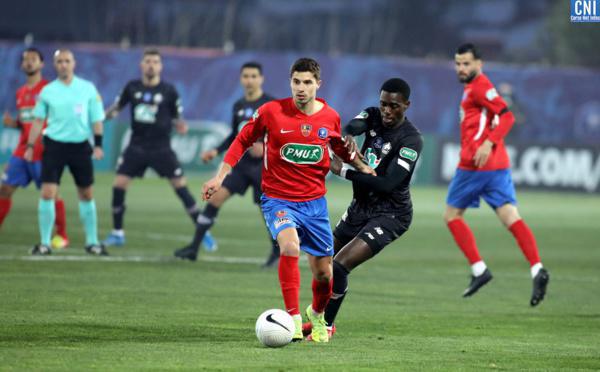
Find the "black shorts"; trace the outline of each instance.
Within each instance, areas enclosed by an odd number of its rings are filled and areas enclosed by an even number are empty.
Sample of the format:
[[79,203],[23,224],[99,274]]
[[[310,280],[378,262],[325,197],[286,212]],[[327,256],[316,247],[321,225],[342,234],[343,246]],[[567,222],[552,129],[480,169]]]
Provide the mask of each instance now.
[[358,238],[364,241],[371,249],[374,255],[378,254],[383,248],[395,240],[407,231],[412,221],[412,213],[406,215],[398,216],[391,214],[370,215],[351,205],[337,224],[334,230],[333,234],[343,246],[350,242],[353,238]]
[[148,167],[152,168],[160,177],[171,179],[181,177],[184,173],[175,153],[171,148],[155,149],[147,149],[137,146],[129,145],[122,153],[117,162],[117,174],[125,175],[131,177],[143,177],[145,172]]
[[261,183],[262,163],[249,163],[241,162],[234,167],[232,171],[224,180],[222,186],[229,190],[233,194],[244,195],[249,187],[252,186],[254,195],[253,196],[255,204],[260,204],[260,198],[262,194]]
[[44,151],[42,156],[41,183],[52,183],[59,184],[65,167],[68,166],[77,187],[88,187],[92,185],[94,181],[92,157],[93,151],[90,143],[86,141],[79,143],[69,143],[56,141],[44,136]]

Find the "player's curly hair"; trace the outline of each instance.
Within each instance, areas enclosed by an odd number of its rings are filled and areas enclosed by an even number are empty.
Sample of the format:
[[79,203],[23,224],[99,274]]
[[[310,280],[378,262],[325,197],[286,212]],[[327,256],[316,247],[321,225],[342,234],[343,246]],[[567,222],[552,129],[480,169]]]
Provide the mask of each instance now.
[[309,58],[301,58],[293,62],[295,63],[291,66],[290,73],[290,78],[294,72],[311,72],[317,81],[320,80],[320,67],[317,61],[313,59]]
[[400,78],[391,78],[383,83],[380,90],[390,93],[397,93],[401,94],[405,101],[409,101],[411,90],[409,84],[404,80]]

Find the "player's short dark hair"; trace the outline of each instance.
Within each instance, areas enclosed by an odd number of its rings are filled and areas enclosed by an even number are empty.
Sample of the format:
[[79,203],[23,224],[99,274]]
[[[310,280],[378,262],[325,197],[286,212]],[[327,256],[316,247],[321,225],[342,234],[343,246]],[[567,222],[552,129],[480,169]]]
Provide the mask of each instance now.
[[398,78],[391,78],[384,82],[381,87],[381,91],[384,91],[390,93],[400,93],[406,102],[410,97],[410,91],[411,93],[410,87],[406,81],[402,79]]
[[250,61],[245,63],[241,66],[240,71],[241,72],[246,68],[253,68],[258,70],[260,75],[264,74],[263,73],[263,69],[261,64],[257,62],[253,61]]
[[29,47],[25,49],[22,54],[22,58],[20,59],[23,59],[24,54],[29,52],[38,54],[38,56],[41,62],[45,61],[43,55],[40,50],[34,47]]
[[143,54],[143,58],[147,56],[156,56],[161,57],[161,55],[160,51],[156,48],[145,48]]
[[456,54],[460,55],[463,54],[471,52],[475,60],[480,60],[482,57],[481,51],[475,45],[471,43],[466,43],[459,46],[456,51]]
[[294,72],[311,72],[318,82],[320,79],[320,67],[317,61],[313,59],[309,58],[301,58],[293,62],[295,63],[291,66],[290,73],[290,78]]

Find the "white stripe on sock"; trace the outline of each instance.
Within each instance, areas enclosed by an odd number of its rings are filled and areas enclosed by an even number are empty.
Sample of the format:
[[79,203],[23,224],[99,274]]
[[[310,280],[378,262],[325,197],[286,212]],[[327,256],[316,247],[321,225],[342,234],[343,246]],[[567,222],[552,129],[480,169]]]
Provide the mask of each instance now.
[[483,274],[487,267],[485,263],[483,261],[479,261],[471,265],[471,268],[473,276],[479,276]]
[[542,267],[543,267],[541,262],[539,262],[530,267],[530,271],[531,269],[531,274],[532,278],[536,278],[535,277],[539,272]]

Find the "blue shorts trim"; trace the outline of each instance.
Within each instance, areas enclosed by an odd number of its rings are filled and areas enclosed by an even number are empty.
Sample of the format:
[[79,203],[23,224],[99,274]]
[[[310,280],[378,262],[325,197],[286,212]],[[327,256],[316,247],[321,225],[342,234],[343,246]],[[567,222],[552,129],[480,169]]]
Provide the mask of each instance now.
[[448,205],[459,209],[474,208],[478,208],[480,204],[480,198],[484,199],[486,203],[494,209],[506,204],[517,204],[515,187],[513,183],[510,169],[497,170],[491,171],[470,171],[461,169],[457,169],[456,173],[450,184],[446,201]]
[[305,202],[296,202],[273,198],[268,197],[263,194],[261,198],[261,206],[267,226],[273,238],[276,239],[279,233],[286,228],[296,228],[300,239],[300,249],[310,255],[320,257],[333,255],[333,236],[329,219],[327,204],[325,197]]
[[41,187],[41,161],[29,162],[13,155],[10,158],[2,178],[2,183],[12,186],[26,187],[33,181],[38,189]]

